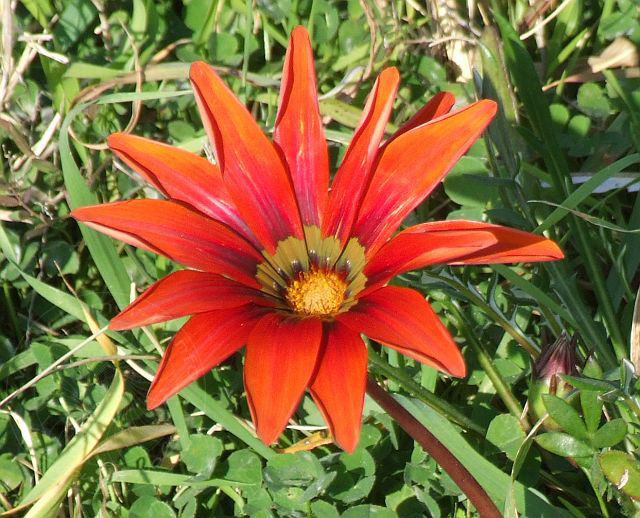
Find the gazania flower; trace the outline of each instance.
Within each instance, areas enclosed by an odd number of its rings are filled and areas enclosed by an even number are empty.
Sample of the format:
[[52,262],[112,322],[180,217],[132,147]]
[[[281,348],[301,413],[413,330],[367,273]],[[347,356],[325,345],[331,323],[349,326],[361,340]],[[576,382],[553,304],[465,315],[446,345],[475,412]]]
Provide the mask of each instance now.
[[192,315],[167,348],[147,397],[148,409],[154,408],[246,345],[244,380],[250,410],[259,437],[268,445],[276,440],[308,388],[338,443],[345,451],[354,451],[359,436],[367,366],[367,352],[361,334],[455,377],[465,376],[465,361],[451,337],[423,296],[412,289],[386,285],[394,275],[435,264],[474,264],[554,260],[564,257],[555,243],[542,237],[495,225],[469,221],[446,221],[420,224],[393,235],[409,213],[436,187],[450,168],[480,135],[496,113],[496,103],[483,100],[449,115],[454,99],[448,93],[439,94],[391,137],[382,142],[399,81],[397,69],[388,67],[380,74],[367,101],[363,114],[329,191],[329,161],[318,104],[312,52],[307,32],[301,27],[293,30],[284,65],[279,107],[272,142],[211,67],[201,62],[192,64],[190,77],[204,125],[215,152],[217,165],[185,151],[139,137],[115,133],[109,139],[110,149],[160,191],[168,200],[133,200],[75,209],[72,217],[114,238],[167,257],[187,267],[158,281],[110,322],[111,329],[123,330]]

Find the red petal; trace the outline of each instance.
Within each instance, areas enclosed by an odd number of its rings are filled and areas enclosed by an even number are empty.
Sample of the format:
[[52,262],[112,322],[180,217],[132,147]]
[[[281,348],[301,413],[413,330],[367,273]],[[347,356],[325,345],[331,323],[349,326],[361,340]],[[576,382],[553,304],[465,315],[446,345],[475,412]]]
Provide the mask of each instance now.
[[219,168],[207,160],[192,153],[164,144],[140,137],[119,133],[115,133],[108,138],[109,147],[126,163],[143,177],[169,199],[179,201],[231,227],[244,237],[257,244],[251,231],[241,218],[224,184]]
[[245,344],[250,331],[263,313],[265,309],[250,305],[202,313],[191,318],[176,335],[164,354],[147,397],[147,407],[150,411],[219,364]]
[[389,238],[406,217],[436,186],[455,163],[478,138],[496,113],[496,103],[485,100],[473,104],[459,111],[410,130],[392,141],[381,153],[367,193],[363,201],[352,233],[366,249],[369,257]]
[[322,325],[319,319],[302,319],[292,318],[276,313],[269,313],[263,317],[253,329],[248,339],[244,373],[245,386],[249,405],[258,436],[266,444],[273,443],[285,427],[303,395],[315,370],[322,337]]
[[497,242],[489,247],[472,253],[466,256],[449,260],[449,264],[491,264],[525,262],[541,262],[559,260],[564,258],[564,254],[555,242],[542,236],[498,225],[466,221],[452,222],[457,223],[470,229],[476,229],[483,232],[491,232],[495,237]]
[[366,266],[364,272],[367,278],[367,289],[359,295],[361,296],[385,283],[394,276],[404,272],[425,267],[434,264],[446,264],[495,244],[498,240],[494,234],[487,228],[493,225],[479,224],[475,229],[472,222],[444,221],[417,225],[406,229],[386,243],[375,255]]
[[242,217],[269,253],[274,253],[278,242],[290,236],[303,237],[302,228],[297,205],[289,176],[283,163],[275,148],[261,130],[251,115],[209,65],[197,61],[191,66],[190,77],[205,128],[216,151],[216,155],[226,186]]
[[247,242],[226,226],[174,202],[155,200],[133,200],[79,208],[72,212],[72,217],[99,231],[130,244],[168,257],[177,262],[193,268],[228,275],[253,287],[260,287],[254,276],[257,264],[262,261],[262,256]]
[[261,292],[216,274],[189,270],[182,270],[169,275],[150,286],[145,292],[110,322],[109,328],[113,330],[123,330],[179,318],[188,315],[241,306],[252,302],[264,305],[270,303]]
[[288,166],[294,186],[303,224],[321,226],[327,198],[329,171],[327,146],[320,114],[317,96],[317,89],[312,50],[307,31],[302,27],[297,27],[292,31],[285,59],[280,96],[279,109],[274,130],[274,142],[280,149]]
[[325,346],[321,355],[317,372],[310,388],[311,393],[331,431],[336,443],[345,451],[352,453],[356,448],[360,435],[366,381],[367,363],[367,350],[359,334],[336,322],[325,327]]
[[337,315],[336,319],[349,327],[354,331],[362,333],[414,359],[457,377],[464,377],[466,373],[464,359],[449,333],[424,297],[412,289],[389,286],[380,289],[360,299],[357,304],[347,312]]
[[451,109],[455,103],[455,97],[450,92],[439,92],[409,120],[398,130],[394,134],[385,144],[387,145],[401,135],[415,128],[432,120],[447,114]]
[[357,213],[362,198],[369,182],[380,143],[394,102],[399,80],[398,70],[392,67],[386,69],[380,74],[368,99],[357,128],[338,171],[333,181],[327,216],[323,230],[325,235],[337,236],[342,242],[346,241]]

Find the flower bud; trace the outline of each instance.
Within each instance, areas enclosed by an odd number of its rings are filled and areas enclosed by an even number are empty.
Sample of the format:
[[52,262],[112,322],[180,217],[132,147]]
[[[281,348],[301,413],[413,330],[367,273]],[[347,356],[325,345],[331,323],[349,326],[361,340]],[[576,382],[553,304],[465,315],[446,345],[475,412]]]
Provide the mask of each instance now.
[[[542,396],[547,393],[563,398],[574,388],[559,376],[560,374],[577,375],[576,360],[576,354],[577,336],[575,335],[570,339],[567,333],[563,332],[554,343],[546,347],[533,364],[528,403],[531,414],[535,419],[539,419],[547,413]],[[548,429],[557,430],[558,426],[552,419],[547,418],[543,426]]]

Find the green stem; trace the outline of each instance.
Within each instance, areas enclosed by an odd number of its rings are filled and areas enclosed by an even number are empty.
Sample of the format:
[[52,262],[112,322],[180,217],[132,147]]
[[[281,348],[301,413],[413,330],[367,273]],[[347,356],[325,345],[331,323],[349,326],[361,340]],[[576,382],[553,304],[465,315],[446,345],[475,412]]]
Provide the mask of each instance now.
[[370,349],[369,352],[369,361],[375,370],[402,386],[405,390],[413,395],[453,422],[467,430],[475,432],[484,436],[485,432],[484,428],[479,425],[469,418],[463,413],[452,405],[441,399],[434,394],[426,390],[403,372],[401,369],[394,368],[388,364],[376,353]]
[[519,421],[524,431],[528,432],[531,427],[524,413],[523,408],[504,379],[496,368],[492,359],[472,332],[470,332],[471,327],[455,303],[451,303],[448,307],[458,321],[459,324],[458,329],[465,337],[468,343],[474,351],[480,365],[484,370],[491,381],[497,393],[511,414],[515,416]]

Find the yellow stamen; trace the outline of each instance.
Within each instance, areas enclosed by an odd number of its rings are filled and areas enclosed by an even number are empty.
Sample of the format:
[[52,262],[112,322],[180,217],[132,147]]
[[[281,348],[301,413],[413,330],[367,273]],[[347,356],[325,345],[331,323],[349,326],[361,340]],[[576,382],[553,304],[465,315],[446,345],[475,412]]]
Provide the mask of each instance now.
[[341,277],[334,272],[312,270],[298,275],[297,279],[290,283],[286,291],[286,298],[289,305],[296,313],[311,316],[328,316],[336,313],[340,308],[344,300],[347,285]]

